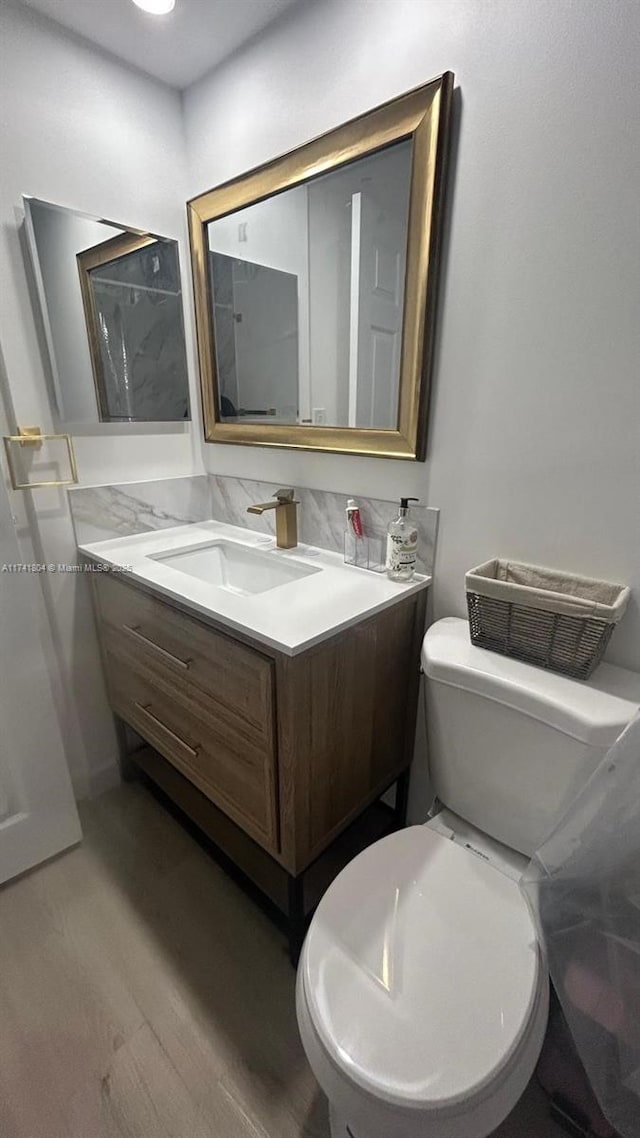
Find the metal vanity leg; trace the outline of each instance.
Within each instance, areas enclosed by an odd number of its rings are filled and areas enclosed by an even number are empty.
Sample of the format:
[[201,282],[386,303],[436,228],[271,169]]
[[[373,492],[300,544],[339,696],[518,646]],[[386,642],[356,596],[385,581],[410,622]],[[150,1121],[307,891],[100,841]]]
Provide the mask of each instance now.
[[304,874],[288,877],[288,930],[289,952],[292,965],[297,966],[306,930],[306,925],[304,907]]
[[396,782],[396,792],[394,812],[394,818],[396,829],[403,829],[406,825],[409,787],[410,774],[410,770],[408,769],[399,776]]

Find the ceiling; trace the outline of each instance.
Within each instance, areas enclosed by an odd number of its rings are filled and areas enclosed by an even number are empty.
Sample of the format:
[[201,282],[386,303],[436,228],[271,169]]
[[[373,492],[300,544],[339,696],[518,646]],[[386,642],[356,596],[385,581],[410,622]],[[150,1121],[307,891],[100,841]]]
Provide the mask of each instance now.
[[124,61],[177,88],[184,88],[200,78],[285,11],[303,0],[177,0],[173,13],[162,17],[148,15],[135,6],[131,0],[22,0],[25,4],[96,44]]

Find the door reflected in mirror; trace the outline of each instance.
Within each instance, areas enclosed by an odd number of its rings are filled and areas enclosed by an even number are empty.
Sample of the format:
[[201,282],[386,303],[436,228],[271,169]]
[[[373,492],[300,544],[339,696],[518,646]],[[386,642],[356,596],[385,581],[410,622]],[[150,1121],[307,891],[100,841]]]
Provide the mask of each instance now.
[[412,149],[411,141],[404,140],[317,178],[208,223],[209,269],[218,379],[218,411],[221,421],[365,428],[392,430],[397,428]]
[[181,283],[177,243],[159,236],[137,232],[47,202],[24,197],[26,228],[37,290],[47,362],[60,422],[72,423],[180,421],[190,419]]

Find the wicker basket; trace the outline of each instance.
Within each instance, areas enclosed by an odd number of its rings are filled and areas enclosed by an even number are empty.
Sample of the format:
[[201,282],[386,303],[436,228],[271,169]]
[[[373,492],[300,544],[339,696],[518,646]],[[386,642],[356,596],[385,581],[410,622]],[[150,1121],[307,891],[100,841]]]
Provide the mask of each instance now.
[[588,678],[602,657],[615,625],[623,616],[631,591],[623,586],[505,560],[494,559],[468,572],[465,577],[471,639],[474,644],[579,679]]

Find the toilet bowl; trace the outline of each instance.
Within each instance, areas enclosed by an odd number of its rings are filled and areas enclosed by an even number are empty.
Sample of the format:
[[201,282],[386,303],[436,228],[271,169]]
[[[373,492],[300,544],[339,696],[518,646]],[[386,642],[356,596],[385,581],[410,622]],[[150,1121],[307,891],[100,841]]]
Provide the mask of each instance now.
[[311,924],[299,963],[296,996],[299,1030],[310,1065],[329,1100],[332,1138],[483,1138],[492,1132],[515,1106],[535,1069],[547,1023],[549,983],[532,916],[518,885],[520,874],[579,780],[585,780],[640,705],[640,676],[604,664],[589,682],[574,681],[470,646],[466,622],[449,618],[432,626],[424,640],[422,659],[426,675],[431,775],[443,810],[426,823],[394,833],[367,848],[344,869],[324,895]]
[[375,843],[351,862],[322,898],[301,956],[297,984],[297,1011],[304,1047],[318,1079],[332,1105],[332,1136],[361,1138],[478,1138],[491,1132],[515,1105],[531,1077],[544,1037],[548,1007],[548,981],[528,907],[514,878],[428,826],[413,826]]

